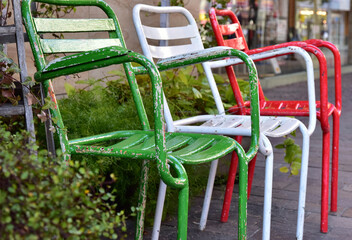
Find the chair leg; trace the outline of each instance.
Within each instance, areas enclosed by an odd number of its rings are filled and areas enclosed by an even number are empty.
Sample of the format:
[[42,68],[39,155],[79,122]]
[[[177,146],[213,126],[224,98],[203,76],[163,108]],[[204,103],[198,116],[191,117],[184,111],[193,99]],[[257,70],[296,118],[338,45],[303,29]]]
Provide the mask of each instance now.
[[330,139],[330,132],[323,132],[323,149],[322,170],[322,178],[321,199],[321,224],[320,228],[322,233],[327,233],[328,231],[328,212],[329,190],[329,161]]
[[265,139],[261,139],[265,142],[265,146],[269,149],[270,149],[270,154],[266,156],[265,177],[264,196],[263,217],[263,226],[262,239],[265,240],[269,240],[270,238],[271,218],[272,196],[273,174],[273,160],[274,158],[271,144],[269,140],[265,137]]
[[184,188],[180,189],[179,196],[178,216],[178,228],[177,239],[182,240],[186,240],[187,238],[188,215],[188,210],[189,190],[189,185],[187,182],[187,184]]
[[206,224],[209,211],[210,203],[213,190],[214,183],[217,169],[218,164],[218,160],[214,160],[216,161],[212,161],[209,173],[207,187],[204,199],[202,212],[200,222],[200,229],[201,231],[205,229]]
[[148,180],[148,176],[150,165],[150,161],[146,160],[144,160],[142,166],[141,176],[140,181],[140,187],[138,201],[138,207],[139,211],[137,213],[137,220],[136,229],[135,240],[139,240],[143,239],[144,223],[145,213],[146,202],[147,190]]
[[238,238],[239,240],[243,240],[247,239],[247,198],[248,176],[248,164],[246,160],[243,155],[239,157],[239,198],[238,213],[239,211],[238,218]]
[[336,109],[333,113],[333,139],[332,160],[332,167],[331,188],[331,212],[337,212],[337,206],[338,186],[338,173],[339,153],[339,140],[340,120],[340,115]]
[[[225,194],[222,210],[220,222],[227,222],[230,208],[233,190],[237,169],[238,161],[238,157],[235,151],[232,154],[228,177]],[[235,139],[240,144],[242,140],[242,136],[236,136]]]
[[164,205],[167,186],[161,179],[160,181],[158,195],[156,209],[154,218],[154,222],[152,236],[151,240],[158,240],[160,231],[162,217],[163,209]]
[[300,179],[299,195],[298,210],[297,225],[296,234],[296,239],[298,240],[302,240],[303,238],[304,221],[305,209],[306,194],[307,182],[308,171],[309,153],[309,141],[310,141],[308,132],[306,128],[303,123],[300,123],[300,129],[303,135],[302,152],[301,170]]
[[248,176],[248,190],[247,199],[249,199],[251,191],[253,179],[255,168],[256,161],[257,157],[257,155],[250,161],[249,165]]

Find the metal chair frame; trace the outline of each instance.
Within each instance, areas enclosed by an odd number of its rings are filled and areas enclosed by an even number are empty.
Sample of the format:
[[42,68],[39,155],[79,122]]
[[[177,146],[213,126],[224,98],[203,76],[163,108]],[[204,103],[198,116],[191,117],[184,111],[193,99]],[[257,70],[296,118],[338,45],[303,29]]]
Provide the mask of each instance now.
[[[219,10],[211,8],[209,12],[210,20],[217,41],[219,46],[229,46],[244,51],[249,55],[262,53],[287,46],[298,46],[315,55],[319,61],[320,73],[320,101],[316,101],[317,113],[317,117],[320,121],[323,134],[322,171],[321,215],[321,232],[327,233],[328,229],[328,214],[329,192],[329,169],[330,147],[330,127],[328,119],[332,114],[333,118],[332,166],[331,189],[331,211],[336,213],[337,209],[338,175],[338,165],[339,135],[341,108],[341,65],[340,54],[337,48],[331,43],[323,40],[313,39],[302,42],[290,42],[249,50],[239,22],[234,13],[230,10]],[[298,116],[310,116],[308,105],[308,101],[266,101],[261,87],[259,87],[261,115]],[[332,52],[334,57],[335,83],[335,105],[328,102],[327,69],[326,58],[318,47],[323,47],[328,49]],[[251,104],[248,102],[244,102],[238,87],[235,74],[231,66],[226,69],[226,70],[232,86],[238,105],[232,108],[233,113],[247,114],[246,108]],[[220,25],[217,20],[217,16],[228,16],[232,23],[227,25]],[[223,208],[222,221],[227,221],[228,213],[228,209]],[[235,35],[235,38],[225,40],[223,35]],[[250,189],[251,180],[249,180],[249,187]],[[264,58],[257,61],[266,60]],[[251,169],[250,173],[255,171]],[[252,160],[253,166],[255,162]],[[254,167],[250,166],[250,169]]]
[[[176,62],[186,56],[191,56],[198,51],[205,51],[199,34],[197,25],[193,17],[185,8],[177,7],[158,7],[141,4],[137,4],[133,10],[133,18],[138,37],[144,54],[151,60],[160,59],[157,64]],[[304,141],[302,160],[302,167],[297,234],[300,237],[303,233],[305,194],[308,162],[309,144],[309,133],[313,131],[315,126],[315,101],[313,68],[311,58],[303,49],[295,47],[288,47],[274,50],[269,54],[258,54],[258,58],[273,56],[278,56],[290,52],[294,52],[303,56],[306,61],[309,94],[310,108],[313,114],[310,119],[309,130],[297,119],[282,117],[261,117],[260,132],[261,130],[260,150],[266,157],[266,170],[263,231],[263,239],[270,239],[270,232],[271,201],[272,181],[272,170],[273,158],[272,147],[266,136],[276,137],[280,137],[288,134],[292,131],[299,127],[302,132]],[[244,136],[249,136],[247,127],[249,126],[246,116],[238,116],[234,118],[230,115],[225,115],[225,110],[211,70],[211,68],[218,67],[223,67],[229,64],[240,63],[238,59],[230,59],[213,62],[203,63],[202,65],[207,77],[215,102],[218,111],[218,115],[204,115],[173,121],[170,111],[166,103],[164,109],[168,132],[190,132],[219,134],[235,136],[237,140]],[[187,19],[188,25],[177,27],[170,27],[162,28],[143,25],[140,15],[143,10],[149,13],[165,14],[180,13]],[[200,224],[201,231],[205,228],[217,166],[217,161],[214,161],[211,165]],[[161,219],[166,186],[160,183],[158,202],[155,218],[152,239],[158,239],[160,228]],[[181,39],[190,39],[190,44],[177,44],[173,41],[173,46],[157,46],[148,43],[148,39],[164,41]],[[273,119],[280,122],[278,125],[273,124]],[[202,123],[204,124],[195,126],[194,123]],[[237,154],[233,154],[233,159],[236,155]]]
[[[212,51],[201,52],[191,58],[184,58],[176,63],[172,63],[169,67],[178,67],[226,57],[238,57],[244,61],[250,70],[250,82],[252,95],[251,136],[251,147],[246,153],[238,142],[225,136],[213,135],[171,132],[166,133],[165,128],[163,108],[163,91],[159,72],[155,64],[142,55],[131,51],[126,48],[122,33],[116,16],[112,9],[102,0],[39,0],[35,2],[64,6],[80,6],[100,8],[106,14],[105,18],[93,19],[47,18],[33,17],[31,9],[32,0],[22,0],[22,14],[29,39],[37,70],[34,76],[35,80],[43,83],[46,95],[50,97],[54,105],[50,110],[53,118],[57,119],[56,129],[59,137],[64,160],[69,161],[72,155],[90,155],[115,157],[120,159],[143,160],[138,205],[136,239],[141,239],[143,235],[144,217],[146,202],[146,193],[150,161],[156,161],[159,174],[162,180],[168,185],[179,190],[178,225],[177,239],[187,239],[188,199],[188,179],[184,164],[198,164],[213,161],[234,150],[240,155],[240,167],[243,171],[241,191],[242,195],[241,199],[242,209],[246,209],[247,165],[258,150],[259,132],[259,102],[257,84],[257,76],[254,64],[245,53],[232,49],[217,48]],[[117,131],[69,140],[50,79],[118,64],[122,64],[128,80],[136,107],[142,130],[129,130]],[[135,72],[148,74],[151,79],[152,87],[154,118],[154,130],[151,129],[135,77]],[[90,34],[87,39],[51,39],[45,38],[45,33],[87,33],[90,32],[108,32],[108,38],[102,39],[89,39]],[[44,55],[60,53],[71,54],[48,62]],[[246,212],[242,211],[240,226],[244,234],[246,226]],[[131,62],[141,64],[141,68],[133,68]],[[174,170],[175,175],[171,174],[168,166]]]

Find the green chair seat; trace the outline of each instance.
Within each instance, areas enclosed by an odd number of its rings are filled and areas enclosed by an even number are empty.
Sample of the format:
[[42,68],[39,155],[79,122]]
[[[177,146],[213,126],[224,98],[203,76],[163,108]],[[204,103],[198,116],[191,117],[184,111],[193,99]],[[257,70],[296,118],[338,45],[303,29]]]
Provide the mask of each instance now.
[[[122,158],[131,157],[137,159],[145,159],[154,160],[156,156],[155,149],[155,137],[153,131],[142,131],[136,130],[134,131],[124,131],[114,132],[96,136],[69,141],[69,143],[71,154],[87,154],[91,153],[96,155],[111,156]],[[166,133],[166,151],[168,152],[167,156],[171,156],[184,164],[196,164],[200,162],[205,162],[212,161],[224,156],[224,152],[229,152],[235,148],[235,142],[231,139],[216,135],[204,135],[198,136],[201,134],[175,133]],[[107,142],[116,141],[116,143],[112,145],[105,144]]]

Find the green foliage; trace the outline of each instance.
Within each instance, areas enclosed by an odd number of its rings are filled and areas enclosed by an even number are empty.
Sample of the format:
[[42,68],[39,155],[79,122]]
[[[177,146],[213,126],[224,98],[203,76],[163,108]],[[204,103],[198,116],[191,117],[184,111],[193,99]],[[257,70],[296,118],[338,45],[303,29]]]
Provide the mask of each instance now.
[[[174,69],[161,72],[161,76],[163,80],[163,86],[170,108],[174,110],[170,111],[175,119],[207,113],[210,114],[218,114],[208,81],[201,65],[196,65],[178,69]],[[230,86],[222,76],[218,74],[214,74],[214,77],[221,95],[225,107],[229,107],[236,103]],[[141,86],[141,92],[150,93],[151,89],[149,77],[145,75],[146,76],[139,76],[138,79],[139,86]],[[247,83],[243,80],[239,80],[245,87]],[[244,90],[249,92],[249,88],[242,88]],[[244,95],[248,95],[246,91]]]
[[[60,110],[63,117],[65,126],[67,127],[69,140],[79,137],[89,136],[106,132],[130,129],[141,129],[141,125],[135,107],[128,84],[121,71],[116,70],[110,72],[109,81],[103,81],[98,78],[94,84],[91,80],[78,82],[90,86],[89,88],[75,90],[70,92],[68,98],[59,100]],[[108,177],[113,173],[117,180],[112,186],[119,190],[115,200],[122,209],[128,209],[137,202],[141,168],[142,161],[125,161],[114,158],[102,157],[86,157],[72,155],[73,160],[83,160],[87,162],[88,166],[93,169],[97,169],[103,174]],[[188,76],[192,71],[195,75],[198,69],[188,68],[178,72],[182,72],[178,78],[173,71],[161,73],[170,78],[170,81],[166,81],[164,85],[166,91],[171,91],[172,96],[169,100],[171,111],[176,113],[175,118],[192,114],[196,111],[201,112],[195,108],[202,106],[203,110],[205,105],[203,98],[207,99],[210,93],[206,93],[201,89],[202,83],[195,83],[199,77],[195,76]],[[160,180],[155,163],[152,161],[148,184],[148,199],[146,211],[147,216],[146,220],[148,224],[152,223],[158,189],[158,185]],[[198,165],[194,166],[185,166],[190,179],[190,183],[191,195],[199,194],[203,190],[206,185],[207,177],[209,166],[205,165]],[[147,114],[150,120],[151,127],[153,127],[153,108],[149,76],[144,75],[137,78],[146,109]],[[177,201],[178,190],[169,189],[167,194],[168,196],[164,213],[174,212]],[[193,90],[187,88],[192,84],[202,94],[202,99],[196,98]],[[115,79],[111,80],[112,75]],[[188,94],[192,95],[187,97]]]
[[18,105],[18,101],[22,98],[19,95],[15,94],[15,90],[16,86],[15,83],[18,82],[13,76],[15,74],[20,72],[20,70],[17,65],[12,59],[7,56],[4,52],[0,51],[0,92],[1,90],[0,99],[0,104],[7,103],[5,102],[10,102],[14,105]]
[[295,144],[295,140],[291,138],[287,136],[283,144],[279,144],[275,146],[275,148],[280,149],[285,149],[285,155],[284,159],[286,163],[290,166],[285,166],[280,168],[280,171],[284,173],[290,173],[290,175],[298,175],[301,167],[301,161],[302,151],[299,145]]
[[59,18],[63,17],[68,14],[72,12],[76,12],[76,7],[74,6],[57,6],[44,3],[37,3],[36,9],[38,9],[38,11],[34,12],[34,15],[37,17],[46,17],[50,18],[54,17]]
[[7,126],[1,123],[0,125],[0,239],[98,239],[102,236],[114,239],[123,238],[124,234],[117,235],[116,230],[125,231],[125,216],[123,211],[116,211],[115,194],[110,185],[103,184],[105,177],[87,168],[83,162],[71,162],[67,165],[56,159],[48,159],[46,151],[37,151],[38,146],[32,143],[28,143],[28,134],[24,131],[13,134],[7,131]]
[[[184,1],[182,0],[170,0],[170,6],[180,6],[184,7]],[[158,6],[161,6],[161,1],[159,1]]]

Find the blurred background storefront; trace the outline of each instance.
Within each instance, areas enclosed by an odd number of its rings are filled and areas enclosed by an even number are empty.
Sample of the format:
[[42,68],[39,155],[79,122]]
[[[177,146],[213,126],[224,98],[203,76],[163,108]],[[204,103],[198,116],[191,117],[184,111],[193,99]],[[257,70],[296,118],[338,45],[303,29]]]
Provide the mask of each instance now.
[[[218,7],[231,9],[236,15],[240,21],[250,49],[290,41],[301,41],[314,38],[322,39],[332,42],[340,49],[342,64],[347,64],[348,60],[349,18],[352,13],[350,11],[351,7],[350,4],[351,0],[231,0],[226,3],[219,4],[216,1],[202,0],[201,6],[201,10],[208,7],[212,4]],[[278,63],[284,72],[295,72],[298,64],[292,63],[292,67],[281,66],[284,63],[279,58]],[[326,54],[329,66],[333,60],[331,55]],[[267,69],[268,74],[273,67],[268,66]],[[269,62],[268,65],[278,64],[277,63]],[[204,4],[208,1],[208,5]]]

